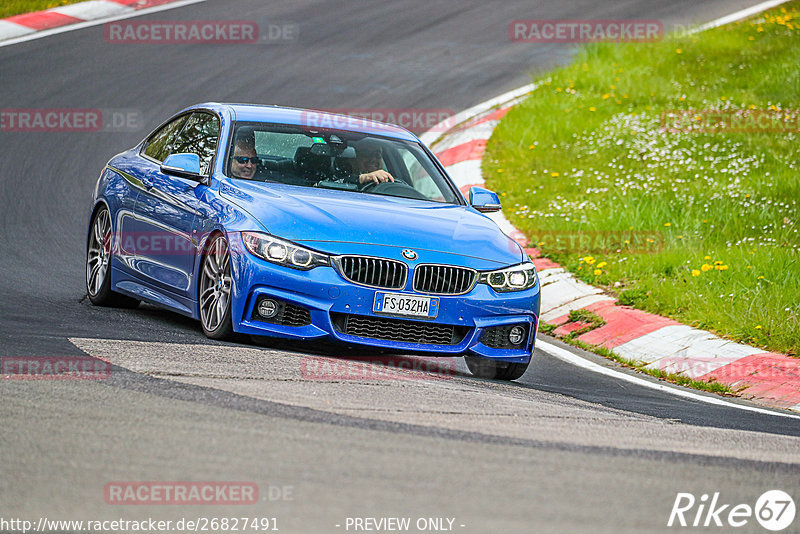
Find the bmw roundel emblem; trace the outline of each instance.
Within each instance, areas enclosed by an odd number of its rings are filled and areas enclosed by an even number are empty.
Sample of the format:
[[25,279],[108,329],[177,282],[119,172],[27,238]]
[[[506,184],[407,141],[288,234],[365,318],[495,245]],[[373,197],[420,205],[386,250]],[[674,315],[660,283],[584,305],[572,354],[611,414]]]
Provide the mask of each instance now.
[[408,249],[404,249],[402,252],[402,256],[407,259],[410,260],[414,260],[418,257],[417,253],[412,250]]

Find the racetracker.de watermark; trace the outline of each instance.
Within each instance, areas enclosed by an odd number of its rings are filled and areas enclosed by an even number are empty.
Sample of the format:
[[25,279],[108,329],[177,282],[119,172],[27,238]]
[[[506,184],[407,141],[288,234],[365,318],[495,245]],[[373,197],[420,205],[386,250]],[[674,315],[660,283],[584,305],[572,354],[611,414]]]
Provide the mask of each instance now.
[[22,356],[18,357],[0,357],[0,378],[7,380],[21,379],[34,380],[98,380],[110,378],[112,366],[110,362],[88,356],[53,356],[49,357]]
[[[194,482],[186,481],[117,481],[107,483],[104,487],[104,499],[108,505],[251,505],[259,502],[259,486],[254,483],[237,481],[233,482],[205,481]],[[270,500],[291,500],[292,486],[270,486],[268,493]]]
[[0,110],[0,132],[137,132],[142,130],[144,126],[143,114],[139,109],[119,108],[111,109],[89,108],[5,108]]
[[439,358],[433,359],[387,356],[339,359],[316,357],[306,357],[301,360],[300,366],[302,379],[310,380],[427,380],[452,379],[456,372],[456,365],[453,358]]
[[542,230],[530,235],[530,244],[541,248],[549,252],[556,252],[571,253],[575,252],[586,253],[608,253],[615,252],[648,253],[658,252],[663,247],[664,239],[663,235],[657,231],[622,230],[618,231]]
[[636,42],[641,43],[658,41],[664,38],[664,24],[657,20],[608,19],[604,20],[592,19],[542,19],[526,20],[518,19],[510,22],[508,28],[509,39],[513,42],[524,43],[547,43]]
[[326,111],[303,111],[301,115],[301,124],[312,128],[339,129],[347,130],[352,129],[375,128],[377,123],[385,123],[397,125],[413,132],[437,131],[444,132],[449,131],[454,125],[454,111],[450,109],[434,108],[339,108]]
[[253,20],[172,20],[150,21],[126,21],[107,22],[103,28],[105,41],[111,44],[283,44],[296,42],[299,38],[299,24],[292,22],[260,22]]
[[793,109],[789,110],[760,110],[752,109],[742,110],[725,109],[721,110],[666,110],[660,115],[661,129],[671,133],[696,133],[700,134],[743,133],[760,133],[783,134],[796,133],[800,132],[800,110]]

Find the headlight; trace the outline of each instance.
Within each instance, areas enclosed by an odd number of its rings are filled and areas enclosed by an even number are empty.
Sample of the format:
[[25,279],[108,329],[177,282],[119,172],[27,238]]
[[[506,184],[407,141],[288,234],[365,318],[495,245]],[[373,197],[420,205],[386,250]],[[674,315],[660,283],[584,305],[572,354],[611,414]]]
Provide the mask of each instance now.
[[248,232],[242,232],[243,240],[248,251],[252,254],[260,258],[273,263],[301,270],[309,270],[319,266],[330,266],[329,256],[311,250],[264,233]]
[[535,286],[537,282],[536,270],[533,263],[528,262],[494,271],[489,271],[481,272],[478,279],[478,283],[483,283],[488,285],[498,292],[504,292],[519,291],[529,289]]

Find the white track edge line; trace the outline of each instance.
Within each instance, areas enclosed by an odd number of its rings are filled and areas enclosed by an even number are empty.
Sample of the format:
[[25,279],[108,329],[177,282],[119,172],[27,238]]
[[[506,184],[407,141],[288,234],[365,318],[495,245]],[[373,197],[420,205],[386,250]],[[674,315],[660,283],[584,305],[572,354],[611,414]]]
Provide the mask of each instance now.
[[33,33],[10,39],[4,41],[0,41],[0,47],[4,47],[54,35],[116,21],[153,13],[164,11],[198,3],[205,2],[205,0],[181,0],[171,3],[113,16],[63,26]]
[[645,387],[693,400],[715,405],[739,409],[762,414],[796,419],[800,419],[800,415],[789,414],[751,406],[728,402],[717,396],[708,396],[699,394],[687,389],[682,389],[654,382],[606,367],[600,365],[553,344],[537,339],[534,346],[558,359],[590,371],[636,384]]
[[741,20],[747,17],[786,3],[791,0],[769,0],[722,17],[701,25],[694,29],[688,32],[690,35],[727,24]]

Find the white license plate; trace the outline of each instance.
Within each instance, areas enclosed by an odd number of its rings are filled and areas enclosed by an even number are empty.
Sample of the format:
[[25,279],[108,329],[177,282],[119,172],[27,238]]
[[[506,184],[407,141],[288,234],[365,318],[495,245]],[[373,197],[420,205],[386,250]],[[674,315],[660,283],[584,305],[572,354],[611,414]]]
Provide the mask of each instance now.
[[376,292],[373,308],[373,312],[377,314],[382,314],[400,316],[420,317],[432,319],[437,317],[439,305],[439,298],[435,297],[425,297],[394,293]]

